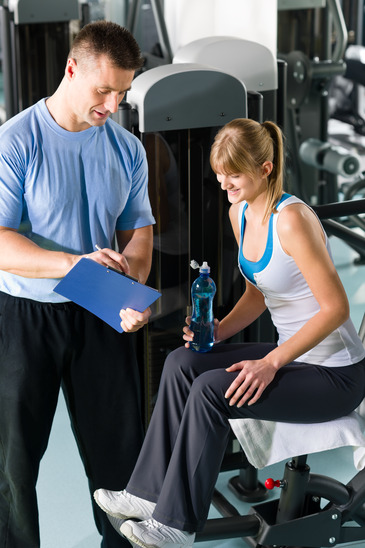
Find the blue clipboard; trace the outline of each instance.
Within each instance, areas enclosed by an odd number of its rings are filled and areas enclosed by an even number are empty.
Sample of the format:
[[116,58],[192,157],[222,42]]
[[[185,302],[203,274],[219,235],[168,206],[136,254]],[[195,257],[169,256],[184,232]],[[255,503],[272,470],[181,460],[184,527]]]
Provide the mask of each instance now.
[[130,277],[116,270],[108,268],[88,258],[82,258],[55,287],[54,291],[81,306],[97,316],[119,332],[124,332],[120,325],[121,320],[119,313],[122,308],[130,308],[142,312],[160,297],[161,293],[150,287],[142,284]]

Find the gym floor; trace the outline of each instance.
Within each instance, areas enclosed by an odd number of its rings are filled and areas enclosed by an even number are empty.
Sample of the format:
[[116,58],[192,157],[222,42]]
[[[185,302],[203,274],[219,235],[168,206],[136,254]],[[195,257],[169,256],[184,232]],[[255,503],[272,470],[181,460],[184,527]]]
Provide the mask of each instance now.
[[[87,483],[71,431],[63,396],[60,397],[48,449],[42,462],[38,484],[38,494],[42,548],[99,548],[101,540],[94,525]],[[358,330],[365,310],[365,265],[357,265],[354,261],[358,255],[339,239],[332,237],[331,244],[336,267],[349,297],[352,320]],[[353,461],[351,448],[341,448],[337,450],[310,455],[308,461],[313,472],[330,476],[346,483],[356,472]],[[217,487],[238,510],[241,514],[245,514],[251,505],[240,501],[227,489],[227,480],[237,472],[225,472],[220,474]],[[242,538],[223,541],[215,541],[196,543],[202,548],[235,548],[248,546]],[[284,469],[284,462],[259,470],[259,480],[263,482],[269,477],[281,479]],[[209,517],[219,517],[218,512],[212,507]],[[364,541],[359,541],[345,546],[364,546]],[[336,134],[343,129],[336,125]],[[278,493],[271,493],[270,497],[277,497]],[[365,147],[363,151],[365,165]]]

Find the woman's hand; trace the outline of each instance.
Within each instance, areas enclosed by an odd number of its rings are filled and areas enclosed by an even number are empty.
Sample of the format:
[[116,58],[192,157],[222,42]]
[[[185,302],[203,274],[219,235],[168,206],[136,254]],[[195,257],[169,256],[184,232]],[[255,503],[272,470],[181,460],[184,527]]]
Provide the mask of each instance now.
[[190,342],[192,342],[194,337],[194,333],[191,331],[189,327],[191,322],[191,316],[187,316],[185,319],[185,322],[187,325],[183,327],[183,331],[184,333],[183,338],[186,342],[184,347],[189,348],[190,344]]
[[258,401],[263,392],[273,379],[276,373],[277,369],[264,358],[263,359],[242,361],[234,364],[225,370],[228,372],[241,371],[225,393],[225,398],[230,400],[228,405],[232,406],[236,404],[239,408],[247,402],[251,405]]
[[[190,329],[189,327],[191,323],[191,316],[187,316],[185,320],[186,324],[187,324],[183,329],[184,334],[183,338],[186,342],[184,347],[189,348],[190,344],[193,340],[194,336],[194,334]],[[217,343],[218,341],[217,335],[218,331],[219,324],[219,320],[215,318],[214,321],[214,343]]]

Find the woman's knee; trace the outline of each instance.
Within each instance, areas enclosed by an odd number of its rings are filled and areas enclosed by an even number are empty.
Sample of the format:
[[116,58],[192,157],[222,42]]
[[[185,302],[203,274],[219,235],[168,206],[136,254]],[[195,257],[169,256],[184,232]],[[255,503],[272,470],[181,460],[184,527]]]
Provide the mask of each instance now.
[[228,361],[221,359],[221,353],[198,353],[184,347],[180,347],[169,354],[166,359],[161,379],[164,383],[169,381],[192,385],[195,384],[194,391],[203,391],[206,389],[219,395],[224,394],[233,379],[234,374],[226,372],[225,367]]
[[225,398],[224,395],[228,387],[227,380],[228,382],[228,373],[224,370],[211,370],[203,373],[196,378],[193,383],[190,394],[192,398],[196,397],[196,398],[212,400],[224,402]]
[[164,373],[169,375],[184,374],[189,374],[190,371],[199,369],[199,363],[201,360],[201,355],[186,348],[182,346],[169,353],[165,361],[164,368]]
[[230,409],[228,400],[225,397],[225,389],[224,375],[225,371],[219,371],[215,370],[204,373],[195,379],[189,392],[188,401],[187,405],[194,411],[195,415],[202,417],[207,416],[216,423],[224,424],[228,427],[227,419],[230,418]]
[[191,354],[193,353],[184,347],[179,347],[168,354],[163,367],[162,375],[161,379],[166,379],[178,377],[181,377],[181,375],[185,375],[191,368],[190,362]]

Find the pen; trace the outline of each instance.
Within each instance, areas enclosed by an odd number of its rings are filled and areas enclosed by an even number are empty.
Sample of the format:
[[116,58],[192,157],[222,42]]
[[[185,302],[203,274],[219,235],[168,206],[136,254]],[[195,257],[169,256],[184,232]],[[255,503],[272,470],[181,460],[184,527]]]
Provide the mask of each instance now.
[[[138,279],[131,276],[130,276],[124,272],[120,270],[118,270],[112,267],[107,267],[107,268],[125,276],[126,277],[130,279],[134,282],[138,282]],[[97,244],[96,243],[94,247],[99,251],[101,251],[101,249],[99,245]]]

